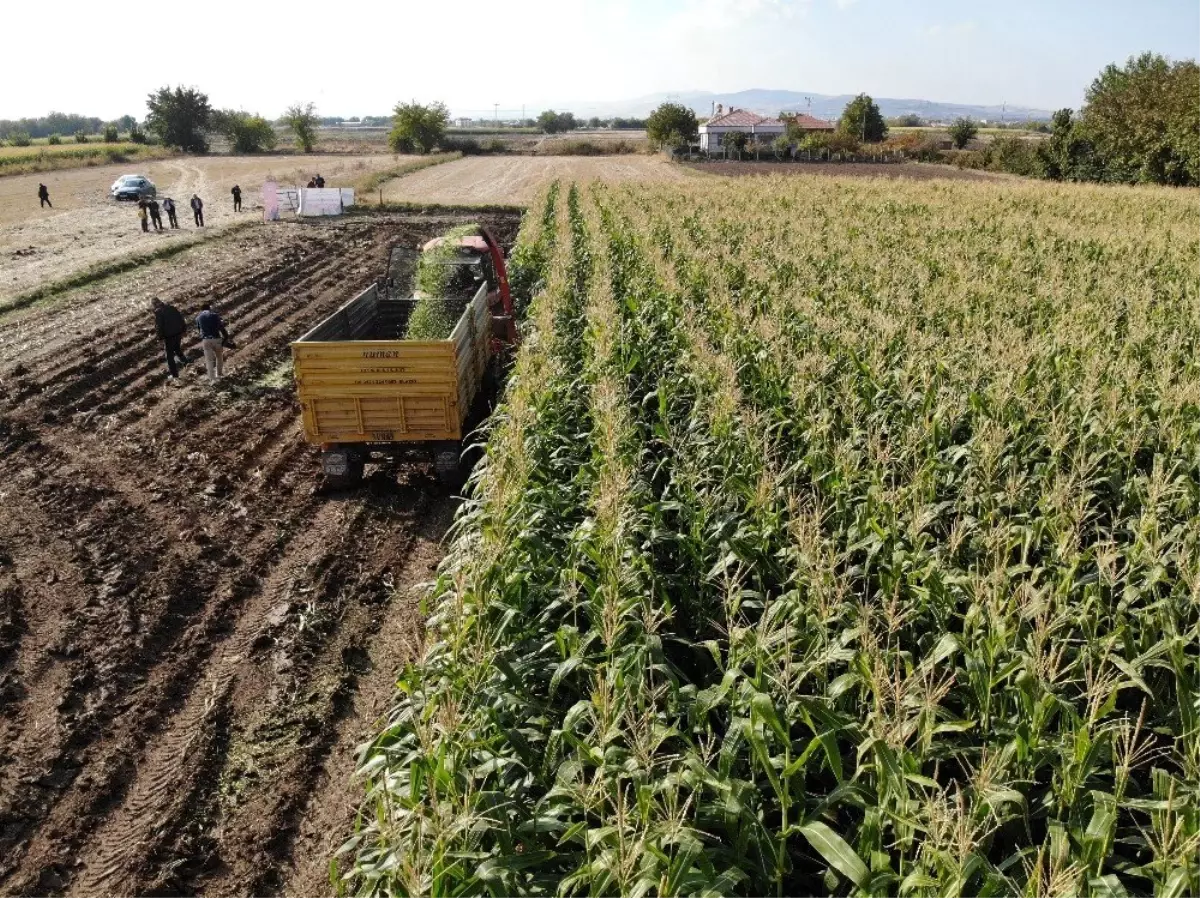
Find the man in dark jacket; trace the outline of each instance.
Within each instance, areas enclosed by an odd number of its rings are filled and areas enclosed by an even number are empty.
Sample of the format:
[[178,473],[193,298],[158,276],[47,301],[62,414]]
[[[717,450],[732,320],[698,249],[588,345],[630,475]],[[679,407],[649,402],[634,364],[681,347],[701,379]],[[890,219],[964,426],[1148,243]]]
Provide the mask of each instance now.
[[241,211],[241,207],[242,199],[241,201],[242,192],[240,186],[235,184],[231,191],[233,198],[235,212]]
[[156,231],[163,231],[163,226],[159,204],[156,199],[151,198],[148,205],[149,213],[152,223]]
[[185,366],[189,361],[181,348],[181,342],[186,330],[185,318],[177,308],[154,297],[152,304],[155,320],[156,335],[163,341],[170,380],[179,377],[176,359]]
[[163,200],[162,208],[167,214],[169,222],[171,228],[178,229],[178,224],[175,205],[172,198],[168,197]]
[[48,189],[45,184],[39,184],[38,195],[42,208],[48,206],[52,208],[52,204],[49,196]]
[[221,317],[212,309],[211,304],[205,302],[196,323],[201,339],[209,383],[215,383],[223,373],[223,356],[224,342],[230,339]]
[[315,183],[317,188],[322,189],[325,187],[325,179],[318,173],[315,179]]
[[194,194],[190,201],[190,206],[194,214],[195,225],[198,227],[204,227],[203,210],[203,201],[199,198],[197,194]]

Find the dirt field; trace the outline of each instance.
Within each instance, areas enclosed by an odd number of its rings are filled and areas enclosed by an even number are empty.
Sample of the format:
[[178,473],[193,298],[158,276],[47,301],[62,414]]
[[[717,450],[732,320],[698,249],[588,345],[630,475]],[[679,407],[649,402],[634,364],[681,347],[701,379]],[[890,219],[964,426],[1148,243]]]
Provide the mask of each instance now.
[[[413,587],[431,577],[456,501],[424,465],[390,464],[369,469],[367,486],[350,494],[327,494],[321,489],[316,451],[304,445],[287,373],[288,342],[381,273],[389,247],[397,241],[413,245],[459,222],[453,218],[418,216],[272,225],[219,235],[183,253],[6,317],[0,335],[0,876],[0,894],[325,894],[329,855],[348,831],[356,794],[348,780],[356,747],[390,699],[395,673],[422,640]],[[143,295],[152,286],[192,318],[201,299],[213,294],[237,341],[227,378],[215,389],[205,385],[195,360],[170,387]],[[517,215],[485,217],[506,245],[516,236]]]
[[629,156],[591,157],[476,156],[433,167],[387,183],[383,189],[385,202],[409,201],[448,204],[526,204],[533,199],[542,185],[556,179],[586,181],[663,181],[687,178],[688,170],[657,157]]
[[981,171],[961,169],[948,165],[910,162],[889,164],[859,163],[781,163],[759,162],[708,162],[704,163],[688,163],[686,167],[698,172],[723,176],[743,176],[773,174],[800,175],[811,174],[854,177],[908,178],[918,180],[942,179],[953,180],[983,180],[1012,179],[1011,175]]
[[[403,157],[374,155],[359,156],[309,156],[184,157],[148,163],[84,168],[0,178],[0,308],[7,298],[129,253],[148,252],[164,245],[164,241],[193,240],[196,236],[188,201],[195,192],[205,201],[206,236],[236,221],[253,218],[261,207],[261,183],[269,174],[289,183],[320,171],[331,187],[352,182],[366,172],[395,166]],[[142,234],[133,204],[109,200],[108,189],[120,174],[145,173],[157,185],[159,198],[172,195],[179,207],[180,230]],[[235,215],[229,190],[236,183],[243,187],[243,213]],[[53,209],[42,209],[36,196],[39,182],[49,187]]]

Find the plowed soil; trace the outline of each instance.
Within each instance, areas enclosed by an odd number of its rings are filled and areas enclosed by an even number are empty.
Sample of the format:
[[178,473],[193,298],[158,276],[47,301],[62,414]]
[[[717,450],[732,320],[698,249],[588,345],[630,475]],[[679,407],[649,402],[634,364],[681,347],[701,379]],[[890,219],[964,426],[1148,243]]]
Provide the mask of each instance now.
[[[182,254],[3,318],[0,347],[0,894],[327,894],[329,857],[348,830],[357,794],[349,781],[356,747],[388,704],[397,671],[421,646],[415,587],[432,576],[457,499],[419,462],[386,463],[368,469],[368,484],[353,493],[330,493],[320,481],[317,452],[303,442],[287,373],[288,343],[381,273],[391,244],[415,245],[460,222],[450,217],[411,216],[255,227],[210,240]],[[169,386],[144,295],[150,288],[192,317],[203,299],[213,299],[237,341],[224,382],[209,388],[196,360]],[[506,244],[516,235],[516,216],[489,216],[488,221]]]

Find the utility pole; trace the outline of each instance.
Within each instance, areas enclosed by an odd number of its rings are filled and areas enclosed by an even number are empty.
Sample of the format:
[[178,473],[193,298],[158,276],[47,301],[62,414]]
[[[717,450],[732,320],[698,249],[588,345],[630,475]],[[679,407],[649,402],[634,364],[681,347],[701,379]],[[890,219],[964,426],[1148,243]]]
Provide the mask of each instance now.
[[806,113],[811,117],[811,106],[812,100],[810,96],[805,96],[806,106]]
[[494,103],[494,124],[498,126],[498,103]]

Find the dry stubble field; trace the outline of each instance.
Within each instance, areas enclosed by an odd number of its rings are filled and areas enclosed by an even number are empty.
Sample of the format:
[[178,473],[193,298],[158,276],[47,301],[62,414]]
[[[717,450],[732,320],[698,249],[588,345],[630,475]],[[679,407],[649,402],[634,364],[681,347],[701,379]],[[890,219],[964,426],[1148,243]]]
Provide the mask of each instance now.
[[383,194],[384,202],[422,202],[444,204],[527,204],[551,181],[658,182],[683,180],[691,176],[687,170],[657,157],[624,155],[620,156],[594,157],[476,156],[433,167],[385,184]]
[[[73,275],[97,263],[105,263],[132,253],[148,252],[162,247],[165,240],[194,240],[196,235],[187,201],[196,192],[205,202],[205,220],[209,231],[222,229],[238,220],[254,218],[260,203],[260,185],[269,175],[290,183],[320,171],[332,186],[349,183],[371,171],[389,168],[403,162],[405,158],[381,154],[358,156],[332,156],[182,157],[157,162],[82,168],[0,178],[0,307],[13,297],[49,282]],[[157,184],[159,198],[171,195],[179,206],[180,231],[142,234],[133,204],[115,202],[108,197],[109,187],[118,176],[131,173],[145,174]],[[229,189],[236,183],[243,187],[243,214],[234,214]],[[41,209],[37,197],[39,182],[49,187],[53,209]]]

